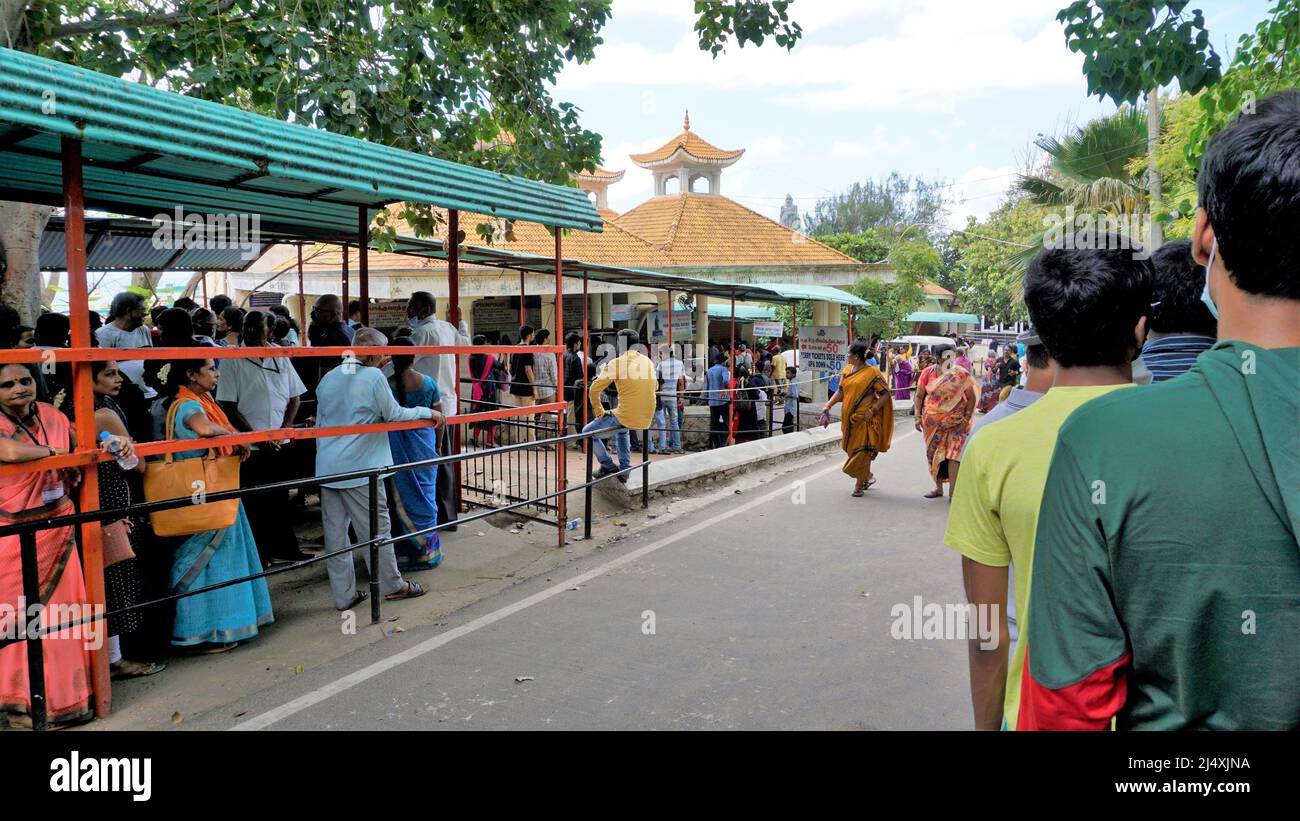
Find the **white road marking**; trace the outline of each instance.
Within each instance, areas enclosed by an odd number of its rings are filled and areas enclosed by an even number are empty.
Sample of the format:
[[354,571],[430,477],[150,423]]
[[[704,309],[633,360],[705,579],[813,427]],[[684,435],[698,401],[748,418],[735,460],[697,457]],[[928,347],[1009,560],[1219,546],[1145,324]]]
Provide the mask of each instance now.
[[[688,537],[790,492],[788,483],[777,489],[631,552],[530,596],[426,640],[412,647],[371,664],[337,680],[230,728],[237,731],[264,729],[327,699],[346,691],[393,668],[427,654],[457,639],[470,634],[605,574]],[[841,468],[838,463],[801,479],[808,483]],[[893,444],[916,433],[912,431],[894,439]]]

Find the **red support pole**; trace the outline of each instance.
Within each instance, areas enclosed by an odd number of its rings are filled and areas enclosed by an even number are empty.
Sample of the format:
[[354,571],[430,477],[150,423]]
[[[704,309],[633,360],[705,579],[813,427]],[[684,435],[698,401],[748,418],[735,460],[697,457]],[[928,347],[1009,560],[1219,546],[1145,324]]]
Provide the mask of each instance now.
[[[566,471],[567,465],[567,456],[565,442],[558,442],[556,449],[557,466],[556,470],[557,492],[557,516],[558,546],[563,548],[566,541],[567,509],[567,496],[564,492],[567,487]],[[555,245],[555,344],[563,344],[564,333],[563,314],[563,280],[562,229],[558,227],[554,228]],[[564,354],[556,353],[558,381],[561,385],[556,386],[557,395],[555,401],[563,401]],[[561,437],[566,433],[566,415],[563,409],[557,412],[557,435]]]
[[525,277],[525,273],[522,269],[520,272],[520,295],[519,324],[522,326],[527,324],[526,317],[525,294],[526,288]]
[[[369,214],[365,205],[359,207],[358,229],[359,255],[358,266],[360,281],[360,295],[361,325],[369,327],[369,291],[368,268],[369,224]],[[344,308],[345,312],[349,309],[345,302]]]
[[728,444],[734,444],[734,435],[729,432],[735,429],[736,411],[735,405],[736,399],[736,392],[730,388],[735,385],[735,366],[736,352],[735,329],[735,292],[733,288],[731,292],[730,343],[729,368],[730,377],[729,390],[729,427]]
[[[62,141],[62,167],[65,220],[65,242],[72,348],[87,348],[91,347],[88,303],[81,142],[65,137]],[[93,402],[93,380],[90,362],[74,362],[72,368],[76,446],[78,452],[95,451],[97,441]],[[105,612],[105,591],[100,523],[82,524],[82,566],[88,600],[96,614]],[[96,715],[103,718],[111,713],[112,697],[107,642],[102,640],[91,653],[93,689]],[[99,509],[98,471],[91,469],[84,471],[80,487],[80,508],[83,513]],[[107,623],[101,620],[94,625],[95,636],[107,637]]]
[[[461,320],[461,312],[459,300],[459,211],[455,209],[448,209],[448,239],[447,244],[448,276],[448,298],[447,321],[458,328]],[[457,461],[452,466],[452,475],[454,503],[456,515],[460,512],[463,498],[461,484],[461,462]],[[460,454],[462,445],[463,426],[457,424],[451,428],[450,443],[453,454]],[[460,355],[454,358],[454,404],[459,414],[460,392]]]
[[303,269],[303,252],[301,242],[297,246],[297,277],[299,301],[298,312],[298,320],[301,332],[305,336],[308,325],[306,318],[307,312],[305,305],[304,280]]
[[341,275],[341,293],[343,320],[346,325],[349,318],[347,314],[349,298],[349,246],[344,242]]

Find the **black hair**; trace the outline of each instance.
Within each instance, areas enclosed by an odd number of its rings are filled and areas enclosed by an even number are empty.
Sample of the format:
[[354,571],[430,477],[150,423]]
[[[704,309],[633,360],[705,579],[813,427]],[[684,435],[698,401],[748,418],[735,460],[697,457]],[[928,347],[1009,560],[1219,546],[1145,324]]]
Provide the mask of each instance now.
[[1205,278],[1205,270],[1193,259],[1190,239],[1165,244],[1154,253],[1151,260],[1154,268],[1153,302],[1159,303],[1153,308],[1148,329],[1161,333],[1198,333],[1213,337],[1217,330],[1217,322],[1201,299]]
[[263,329],[263,334],[264,340],[269,333],[271,324],[267,322],[267,314],[261,311],[253,310],[244,315],[242,319],[242,323],[240,328],[241,338],[249,325],[261,325]]
[[865,362],[868,357],[868,347],[866,343],[861,341],[855,341],[850,347],[848,354],[855,356],[864,362]]
[[301,332],[299,325],[286,305],[275,305],[269,309],[271,313],[287,322],[290,329],[297,332]]
[[113,297],[110,308],[110,317],[115,320],[126,315],[144,304],[144,297],[140,294],[128,291],[124,291],[117,294]]
[[1044,369],[1050,364],[1050,355],[1046,347],[1041,344],[1027,345],[1026,352],[1026,361],[1031,368],[1038,369]]
[[43,314],[37,318],[35,325],[35,344],[52,347],[63,347],[67,345],[70,328],[70,318],[64,314],[51,312]]
[[92,331],[92,341],[93,339],[93,332],[103,326],[103,318],[101,314],[94,310],[90,310],[88,318],[90,330]]
[[521,342],[534,333],[534,328],[529,325],[524,325],[520,327],[519,338]]
[[203,367],[208,359],[185,359],[181,360],[172,360],[169,364],[167,376],[163,386],[163,393],[166,398],[165,405],[169,406],[171,402],[175,400],[177,393],[181,387],[188,387],[189,381],[187,373],[191,371],[197,372]]
[[201,307],[196,309],[191,315],[191,320],[195,335],[212,336],[215,332],[215,317],[212,311]]
[[550,333],[550,329],[542,328],[537,331],[534,337],[534,344],[540,345],[544,344],[547,339],[549,339]]
[[233,300],[229,297],[223,294],[219,294],[213,296],[209,301],[209,309],[213,312],[214,316],[219,314],[226,308],[233,304]]
[[1103,234],[1091,238],[1079,236],[1073,248],[1045,248],[1029,264],[1024,279],[1024,301],[1031,320],[1052,358],[1063,368],[1128,364],[1137,341],[1133,333],[1140,318],[1149,315],[1155,274],[1150,259],[1141,259],[1142,249],[1131,240]]
[[640,343],[640,337],[636,331],[629,329],[621,329],[617,335],[617,339],[624,341],[627,347],[629,348]]
[[179,308],[190,312],[199,306],[191,297],[181,297],[174,301],[173,306],[175,308]]
[[193,338],[195,333],[192,319],[190,314],[182,308],[174,307],[163,311],[155,321],[160,330],[160,347],[181,347],[192,346],[194,342]]
[[571,332],[566,335],[564,341],[566,347],[571,348],[576,345],[580,345],[582,340],[581,336],[575,332]]
[[1201,167],[1198,182],[1199,203],[1206,211],[1217,240],[1220,255],[1236,286],[1251,294],[1300,300],[1300,233],[1296,229],[1300,222],[1300,90],[1292,89],[1275,94],[1259,102],[1210,140]]
[[162,302],[153,306],[149,310],[150,319],[156,324],[158,317],[165,311],[169,309]]
[[227,306],[221,313],[221,318],[225,321],[228,331],[242,332],[244,317],[244,313],[240,308],[233,306]]
[[271,337],[276,340],[284,340],[292,329],[290,321],[286,318],[275,314],[270,315],[274,318],[274,322],[270,327],[271,333]]
[[348,314],[349,318],[354,314],[361,312],[361,304],[360,300],[349,300],[348,309]]
[[478,346],[482,346],[487,344],[487,339],[485,335],[481,334],[476,334],[471,340],[473,345]]
[[[402,379],[404,374],[414,363],[414,355],[393,354],[391,358],[393,370],[393,394],[400,402]],[[408,347],[414,347],[414,343],[409,338],[399,337],[389,341],[389,346]]]

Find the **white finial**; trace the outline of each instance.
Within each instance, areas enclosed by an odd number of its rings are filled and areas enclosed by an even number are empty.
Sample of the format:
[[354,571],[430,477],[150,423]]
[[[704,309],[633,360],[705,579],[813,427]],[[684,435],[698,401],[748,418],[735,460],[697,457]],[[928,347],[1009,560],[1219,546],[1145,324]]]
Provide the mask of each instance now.
[[689,132],[690,128],[689,110],[687,109],[685,113],[684,122],[684,130]]

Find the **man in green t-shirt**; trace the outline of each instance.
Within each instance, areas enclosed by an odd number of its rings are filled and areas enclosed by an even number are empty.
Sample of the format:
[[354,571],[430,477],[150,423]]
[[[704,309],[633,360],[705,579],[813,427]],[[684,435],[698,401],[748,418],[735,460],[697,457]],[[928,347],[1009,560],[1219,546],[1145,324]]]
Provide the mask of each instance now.
[[1107,395],[1077,410],[1059,431],[1039,512],[1018,728],[1022,729],[1141,729],[1300,729],[1300,294],[1300,91],[1291,90],[1262,101],[1210,141],[1198,179],[1200,208],[1192,238],[1194,257],[1207,268],[1206,306],[1218,317],[1218,341],[1189,372],[1168,381]]
[[962,555],[963,578],[969,603],[982,610],[979,622],[1000,625],[997,645],[977,638],[970,645],[971,693],[976,729],[1015,728],[1024,657],[1022,639],[1008,661],[1007,600],[1009,563],[1016,567],[1014,599],[1022,638],[1027,624],[1026,604],[1034,599],[1030,583],[1039,506],[1057,431],[1074,410],[1097,396],[1133,388],[1131,364],[1140,352],[1154,285],[1154,270],[1140,249],[1115,234],[1080,234],[1062,247],[1043,249],[1028,266],[1024,281],[1024,302],[1042,343],[1056,366],[1051,387],[1036,402],[1013,415],[987,425],[966,446],[944,542]]

